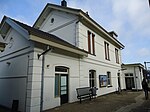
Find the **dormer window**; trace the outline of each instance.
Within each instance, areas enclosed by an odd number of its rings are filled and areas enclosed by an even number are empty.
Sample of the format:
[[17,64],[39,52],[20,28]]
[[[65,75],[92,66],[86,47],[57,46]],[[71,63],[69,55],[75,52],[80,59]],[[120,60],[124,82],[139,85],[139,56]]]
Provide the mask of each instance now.
[[87,32],[88,36],[88,52],[91,54],[95,55],[95,34],[94,34],[89,31]]

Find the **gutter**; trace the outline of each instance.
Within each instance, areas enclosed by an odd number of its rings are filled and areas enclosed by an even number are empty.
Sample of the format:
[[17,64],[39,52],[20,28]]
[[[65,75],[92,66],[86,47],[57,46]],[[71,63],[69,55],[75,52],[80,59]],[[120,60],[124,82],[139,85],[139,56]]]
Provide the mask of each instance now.
[[88,56],[88,53],[87,52],[76,47],[69,45],[71,46],[66,46],[59,43],[54,42],[50,40],[45,39],[37,36],[31,35],[30,34],[30,39],[33,41],[37,42],[51,46],[61,49],[74,53],[84,56]]

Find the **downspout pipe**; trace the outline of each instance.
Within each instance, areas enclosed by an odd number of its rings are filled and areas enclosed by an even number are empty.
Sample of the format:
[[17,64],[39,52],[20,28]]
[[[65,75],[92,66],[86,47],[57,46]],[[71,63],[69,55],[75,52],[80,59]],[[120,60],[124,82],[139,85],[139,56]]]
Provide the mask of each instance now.
[[136,89],[138,92],[137,83],[137,79],[135,67],[134,65],[134,72],[135,76],[134,74],[135,77]]
[[42,67],[41,80],[41,94],[40,107],[40,112],[44,111],[43,110],[43,98],[44,84],[44,72],[45,58],[45,54],[48,52],[54,50],[48,46],[46,50],[42,53],[37,55],[39,60],[40,56],[42,56],[43,54],[42,61]]

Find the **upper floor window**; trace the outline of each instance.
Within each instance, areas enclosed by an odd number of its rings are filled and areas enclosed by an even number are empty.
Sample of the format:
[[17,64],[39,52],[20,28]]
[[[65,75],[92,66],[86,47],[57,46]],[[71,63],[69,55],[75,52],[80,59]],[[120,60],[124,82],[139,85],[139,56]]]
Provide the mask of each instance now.
[[106,60],[110,60],[109,51],[109,44],[106,42],[104,42],[105,54],[105,58]]
[[120,64],[119,63],[119,56],[118,49],[115,48],[115,51],[116,63]]
[[88,34],[88,52],[91,54],[95,55],[95,35],[89,31],[87,32]]

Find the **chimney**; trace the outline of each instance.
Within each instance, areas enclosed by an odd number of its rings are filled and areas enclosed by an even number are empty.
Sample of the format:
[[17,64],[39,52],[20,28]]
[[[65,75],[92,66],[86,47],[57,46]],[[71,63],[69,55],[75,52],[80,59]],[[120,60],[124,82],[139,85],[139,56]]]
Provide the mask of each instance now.
[[64,0],[61,1],[61,6],[66,7],[67,7],[67,2]]
[[112,31],[108,33],[111,34],[109,35],[115,38],[119,37],[118,36],[116,33],[117,32]]
[[88,10],[86,13],[87,16],[89,16]]

